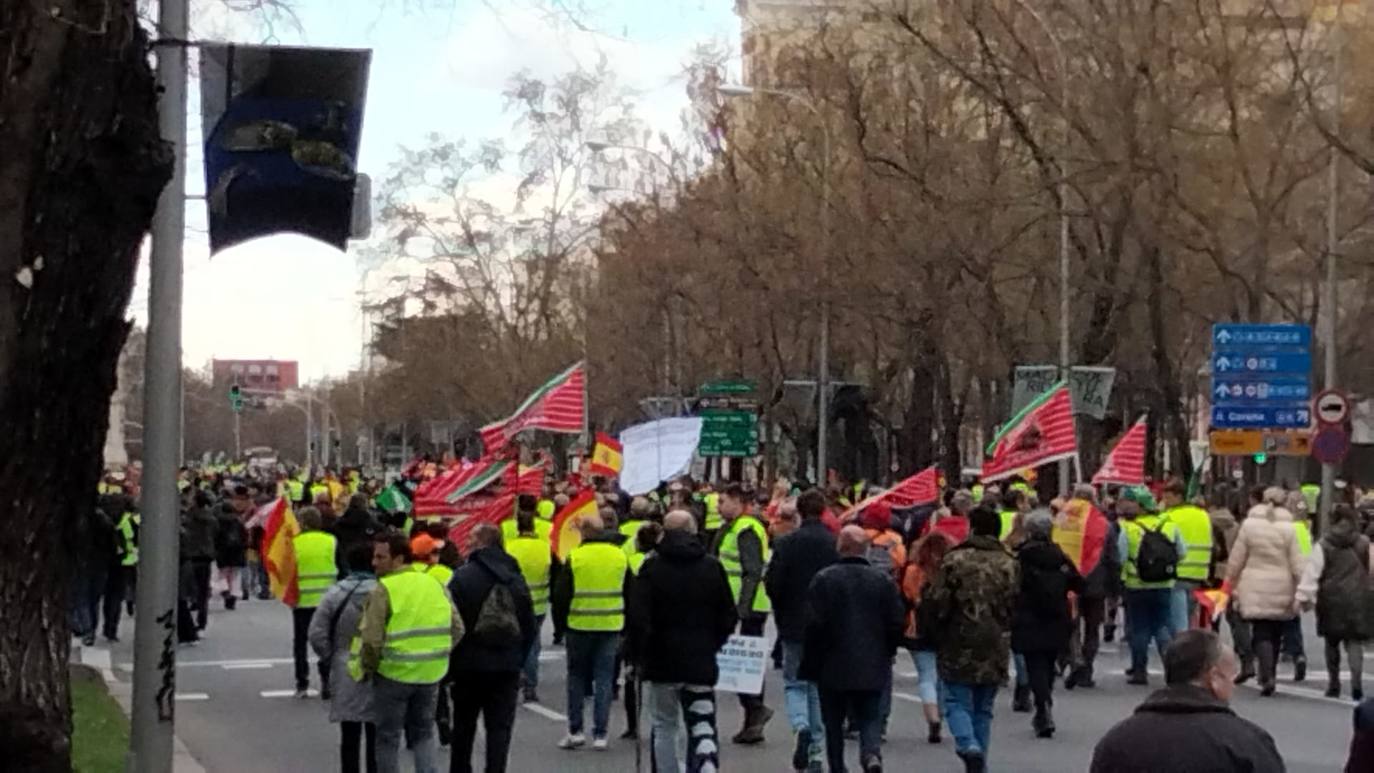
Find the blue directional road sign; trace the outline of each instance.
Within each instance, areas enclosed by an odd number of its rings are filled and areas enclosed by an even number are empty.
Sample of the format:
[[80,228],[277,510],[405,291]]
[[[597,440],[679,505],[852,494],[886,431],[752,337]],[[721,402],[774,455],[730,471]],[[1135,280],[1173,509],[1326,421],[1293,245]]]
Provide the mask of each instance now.
[[1291,353],[1266,352],[1254,353],[1217,351],[1213,353],[1212,366],[1214,378],[1236,374],[1257,376],[1281,374],[1311,373],[1312,361],[1310,351]]
[[1286,405],[1268,405],[1247,407],[1241,406],[1214,406],[1212,410],[1211,425],[1217,429],[1269,428],[1288,429],[1304,429],[1310,426],[1311,420],[1310,408],[1305,402]]
[[1304,325],[1282,324],[1215,324],[1213,328],[1213,350],[1262,350],[1269,347],[1288,348],[1309,350],[1311,345],[1311,327]]
[[1287,376],[1277,376],[1256,380],[1237,378],[1213,378],[1212,397],[1216,403],[1248,403],[1309,401],[1311,397],[1311,388],[1308,378]]

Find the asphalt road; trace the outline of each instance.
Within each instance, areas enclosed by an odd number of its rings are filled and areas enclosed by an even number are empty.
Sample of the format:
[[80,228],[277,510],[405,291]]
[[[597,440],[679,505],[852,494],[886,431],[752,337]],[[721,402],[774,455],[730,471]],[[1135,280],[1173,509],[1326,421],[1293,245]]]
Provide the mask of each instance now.
[[[290,650],[291,621],[287,608],[275,601],[249,601],[228,613],[216,598],[205,642],[178,650],[177,734],[208,772],[301,773],[338,770],[338,731],[327,720],[327,705],[318,699],[294,699]],[[1033,738],[1028,715],[1011,713],[1009,690],[999,696],[994,724],[990,770],[1024,773],[1058,773],[1086,770],[1095,742],[1148,694],[1148,689],[1124,685],[1125,659],[1114,644],[1105,644],[1099,661],[1097,689],[1055,693],[1058,733],[1052,741]],[[1238,690],[1233,704],[1238,713],[1262,725],[1274,736],[1291,772],[1328,773],[1343,767],[1351,731],[1351,702],[1321,697],[1325,681],[1320,642],[1310,630],[1306,645],[1312,664],[1307,683],[1295,686],[1282,669],[1278,697],[1261,700],[1252,685]],[[598,773],[635,770],[635,743],[617,739],[626,726],[622,704],[613,706],[611,749],[605,752],[558,750],[555,745],[565,730],[563,650],[545,645],[542,667],[541,703],[520,708],[509,766],[511,773],[558,771]],[[888,771],[962,772],[949,737],[940,745],[927,745],[910,659],[898,657],[894,706],[884,753]],[[764,746],[736,747],[728,742],[742,718],[736,698],[724,693],[719,698],[723,770],[781,771],[788,768],[791,738],[781,708],[781,674],[772,671],[767,684],[768,704],[777,710]],[[125,619],[121,639],[109,652],[117,679],[131,679],[133,626]],[[851,765],[857,767],[857,750],[850,748]]]

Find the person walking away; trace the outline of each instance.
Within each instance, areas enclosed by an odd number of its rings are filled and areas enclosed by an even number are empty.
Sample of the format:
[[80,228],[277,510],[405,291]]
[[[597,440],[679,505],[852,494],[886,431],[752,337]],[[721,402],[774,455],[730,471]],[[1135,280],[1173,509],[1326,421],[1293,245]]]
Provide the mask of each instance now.
[[1076,567],[1052,539],[1053,520],[1049,512],[1042,509],[1030,512],[1023,518],[1027,538],[1016,555],[1020,570],[1020,584],[1012,626],[1012,650],[1024,656],[1035,709],[1032,725],[1037,738],[1051,738],[1056,730],[1052,714],[1052,687],[1057,674],[1057,658],[1067,647],[1073,632],[1068,593],[1083,594],[1084,582]]
[[1001,494],[1001,509],[999,513],[1000,523],[999,540],[1007,543],[1017,524],[1017,519],[1029,510],[1027,496],[1023,490],[1015,488],[1009,488]]
[[1135,711],[1133,715],[1114,726],[1097,742],[1090,765],[1089,773],[1158,773],[1162,771],[1246,771],[1250,773],[1283,773],[1285,766],[1272,737],[1261,727],[1236,715],[1229,704],[1238,667],[1235,654],[1211,631],[1195,629],[1181,633],[1170,644],[1163,655],[1166,686],[1150,695]]
[[411,538],[410,547],[414,568],[421,573],[431,576],[441,584],[447,587],[453,576],[453,570],[439,561],[440,552],[445,546],[445,542],[436,539],[428,533],[421,533]]
[[652,770],[656,773],[680,773],[684,761],[679,759],[679,741],[684,725],[687,730],[685,769],[689,773],[701,773],[720,769],[714,687],[719,677],[716,655],[732,634],[739,618],[725,571],[717,559],[708,555],[697,534],[697,520],[690,511],[674,510],[664,517],[662,538],[648,555],[630,589],[626,620],[626,652],[647,687],[647,700],[652,724]]
[[1325,659],[1328,675],[1327,697],[1340,697],[1340,653],[1343,644],[1349,661],[1351,698],[1357,702],[1363,699],[1362,679],[1363,643],[1373,634],[1370,617],[1371,593],[1369,583],[1371,556],[1371,541],[1358,532],[1358,513],[1349,505],[1340,505],[1333,509],[1327,532],[1313,548],[1297,589],[1296,598],[1304,611],[1316,607],[1317,633],[1325,641]]
[[568,733],[557,745],[570,751],[585,746],[587,741],[583,732],[584,708],[587,686],[591,685],[593,697],[592,748],[599,751],[606,750],[612,688],[618,640],[624,626],[625,593],[629,571],[625,553],[616,539],[621,535],[606,530],[600,515],[586,515],[579,522],[583,542],[569,554],[567,569],[555,581],[552,600],[554,616],[566,621],[567,697]]
[[225,586],[221,596],[226,610],[234,610],[238,598],[236,593],[238,574],[246,565],[247,532],[241,515],[235,508],[234,501],[222,503],[217,512],[217,527],[215,539],[215,562]]
[[803,662],[800,675],[819,686],[829,773],[845,773],[845,720],[850,718],[859,731],[861,769],[866,773],[881,773],[883,768],[881,752],[882,730],[881,702],[884,689],[890,689],[892,660],[902,638],[903,620],[901,598],[888,572],[873,567],[868,557],[869,538],[859,526],[846,526],[836,540],[840,561],[820,571],[812,581],[807,595],[810,612],[806,622]]
[[[746,494],[740,485],[731,484],[719,493],[719,512],[723,525],[716,538],[715,552],[726,572],[736,601],[740,619],[739,635],[759,637],[764,635],[771,604],[763,582],[764,571],[769,561],[769,550],[765,524],[754,514],[745,510]],[[764,729],[774,712],[765,705],[763,689],[758,695],[739,694],[739,702],[744,711],[743,727],[732,738],[732,743],[748,745],[764,742]]]
[[[332,531],[338,542],[339,554],[345,558],[345,566],[341,567],[345,572],[359,568],[370,571],[370,548],[382,528],[368,506],[368,496],[363,493],[352,493],[349,498],[346,509],[336,522]],[[361,567],[348,566],[347,557],[354,554],[351,547],[360,544],[369,548],[368,565]]]
[[1117,542],[1117,551],[1122,557],[1123,601],[1126,612],[1127,634],[1131,657],[1128,685],[1148,685],[1148,648],[1150,641],[1154,641],[1161,658],[1175,632],[1172,628],[1172,593],[1178,563],[1187,552],[1176,526],[1155,516],[1141,513],[1141,506],[1136,500],[1124,499],[1117,506],[1120,531]]
[[410,566],[409,544],[404,535],[391,534],[374,545],[373,566],[380,582],[365,599],[358,635],[350,649],[349,670],[356,680],[370,682],[377,727],[377,773],[400,773],[400,752],[403,735],[413,752],[415,773],[438,773],[435,715],[438,684],[448,670],[450,652],[465,637],[463,623],[444,587]]
[[815,770],[820,766],[823,755],[824,726],[820,708],[819,693],[815,684],[800,677],[799,672],[803,658],[808,589],[813,578],[823,569],[839,561],[835,538],[822,519],[826,506],[824,493],[812,488],[798,496],[795,503],[800,519],[799,527],[776,541],[765,575],[765,588],[776,614],[776,627],[782,644],[785,710],[794,736],[793,771]]
[[[1281,650],[1284,657],[1291,658],[1294,665],[1294,682],[1303,682],[1306,676],[1307,662],[1305,651],[1301,618],[1301,609],[1298,614],[1285,624],[1281,644]],[[1308,502],[1301,492],[1287,492],[1285,503],[1294,518],[1294,531],[1304,562],[1309,561],[1313,548],[1313,540],[1309,520]]]
[[[939,531],[949,536],[956,545],[966,540],[970,531],[969,514],[974,506],[972,494],[965,490],[960,490],[951,495],[948,514],[938,511],[926,524],[922,534]],[[999,535],[1001,521],[999,516]]]
[[1176,578],[1171,599],[1171,626],[1175,634],[1188,629],[1196,617],[1197,603],[1195,592],[1205,587],[1211,575],[1213,552],[1212,522],[1206,511],[1186,501],[1187,486],[1182,480],[1172,479],[1165,486],[1162,493],[1163,510],[1160,520],[1170,522],[1176,527],[1185,546],[1185,552],[1178,564]]
[[109,573],[118,570],[119,560],[114,523],[103,507],[95,506],[89,512],[89,516],[80,523],[76,548],[73,552],[76,562],[72,580],[69,621],[73,635],[80,637],[83,645],[94,646],[100,621],[102,595],[106,593]]
[[212,509],[213,501],[209,493],[197,490],[194,495],[194,506],[189,509],[183,519],[185,557],[189,564],[192,606],[195,610],[195,624],[198,632],[203,632],[207,626],[212,572],[212,563],[215,559],[216,537],[219,527],[218,520]]
[[908,551],[908,562],[904,568],[900,588],[906,610],[903,644],[910,652],[917,675],[917,691],[928,727],[927,742],[938,745],[942,739],[943,687],[939,678],[935,642],[925,621],[929,616],[922,602],[927,589],[945,555],[953,545],[949,537],[941,533],[934,533],[918,539]]
[[[638,667],[627,653],[628,641],[622,637],[617,658],[617,672],[623,666],[623,679],[625,687],[623,704],[626,720],[626,730],[621,736],[621,740],[637,740],[639,736],[639,722],[641,687],[641,678]],[[627,598],[631,595],[643,563],[661,540],[663,531],[661,524],[656,522],[641,522],[641,526],[624,544],[630,573],[627,584]]]
[[484,523],[474,528],[468,540],[468,561],[456,571],[448,587],[467,634],[452,652],[448,678],[453,710],[453,744],[450,773],[470,773],[479,713],[484,721],[486,773],[505,773],[515,721],[521,672],[538,631],[530,591],[522,575],[520,565],[504,550],[501,527]]
[[[377,771],[376,748],[376,720],[372,704],[372,685],[358,681],[348,667],[351,643],[358,634],[364,603],[377,586],[377,579],[371,565],[372,545],[362,542],[351,542],[346,560],[351,569],[346,577],[333,585],[324,594],[311,621],[308,633],[310,645],[321,661],[330,661],[333,694],[329,710],[329,721],[340,726],[341,773],[359,773],[363,768],[370,773]],[[364,766],[359,765],[360,750],[363,754]]]
[[101,497],[99,509],[109,517],[118,516],[113,525],[113,539],[114,555],[108,566],[102,600],[102,633],[107,643],[119,643],[118,630],[122,609],[127,605],[131,615],[133,607],[129,601],[135,588],[132,578],[136,578],[138,552],[132,502],[127,496],[121,493],[113,493]]
[[550,542],[538,535],[536,529],[536,513],[529,510],[522,510],[516,515],[517,533],[513,539],[504,541],[504,549],[517,563],[531,596],[535,625],[535,634],[531,641],[522,670],[522,700],[527,703],[537,703],[539,699],[537,689],[539,682],[539,657],[541,650],[540,633],[549,610],[550,586],[552,560]]
[[[877,501],[864,508],[860,514],[859,522],[868,540],[867,557],[872,566],[888,576],[900,592],[900,583],[906,563],[906,548],[900,533],[893,528],[894,519],[890,505],[884,501]],[[882,692],[880,704],[881,734],[885,739],[891,711],[892,686],[890,680]]]
[[[1253,632],[1249,624],[1242,615],[1232,588],[1232,596],[1224,614],[1232,636],[1232,645],[1240,661],[1240,672],[1237,677],[1237,684],[1243,684],[1256,676]],[[1263,504],[1264,486],[1255,486],[1249,490],[1247,500],[1236,502],[1237,510],[1240,516],[1227,542],[1227,561],[1220,569],[1216,576],[1224,581],[1228,574],[1229,560],[1240,531],[1240,527],[1249,511]]]
[[126,494],[121,497],[121,516],[116,525],[117,537],[120,543],[121,571],[123,578],[123,594],[126,614],[130,616],[134,615],[139,557],[139,532],[141,524],[141,517],[133,500]]
[[1083,590],[1076,595],[1076,614],[1072,616],[1072,630],[1069,642],[1070,671],[1065,677],[1065,688],[1071,690],[1076,687],[1095,688],[1094,664],[1099,648],[1107,596],[1120,575],[1120,562],[1116,554],[1116,542],[1111,538],[1112,526],[1103,513],[1095,506],[1095,491],[1090,484],[1078,484],[1054,521],[1051,538],[1065,553],[1083,578]]
[[1019,583],[1019,569],[1015,558],[999,540],[1000,518],[995,510],[980,506],[970,512],[971,534],[967,540],[948,551],[922,599],[923,619],[926,605],[930,605],[930,632],[936,636],[938,672],[945,685],[945,719],[967,773],[985,772],[997,689],[1007,680],[1007,665],[1010,659],[1010,631]]
[[1274,695],[1277,657],[1285,624],[1296,615],[1296,589],[1304,569],[1304,561],[1289,511],[1281,505],[1284,495],[1282,489],[1270,488],[1264,491],[1265,502],[1251,509],[1240,529],[1228,566],[1228,578],[1241,615],[1250,624],[1258,665],[1261,696]]
[[[302,531],[292,538],[296,560],[297,600],[292,610],[293,628],[293,652],[296,693],[295,698],[308,698],[309,680],[309,665],[307,653],[308,635],[312,617],[324,594],[337,581],[336,538],[323,530],[322,518],[318,510],[312,507],[305,507],[296,515]],[[321,686],[320,695],[326,700],[330,698],[330,661],[322,659],[316,663]]]

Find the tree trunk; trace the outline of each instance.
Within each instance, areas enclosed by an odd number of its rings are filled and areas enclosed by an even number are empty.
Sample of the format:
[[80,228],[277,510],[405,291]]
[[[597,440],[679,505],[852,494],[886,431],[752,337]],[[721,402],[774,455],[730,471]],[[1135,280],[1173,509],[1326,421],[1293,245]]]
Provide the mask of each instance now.
[[116,363],[129,326],[125,318],[140,245],[171,167],[171,156],[158,134],[154,81],[147,59],[148,41],[136,18],[134,0],[53,0],[0,3],[0,278],[0,460],[0,544],[6,547],[0,566],[0,744],[8,770],[70,771],[70,744],[68,591],[72,568],[80,570],[82,557],[73,550],[73,537],[93,509],[110,398],[116,383]]

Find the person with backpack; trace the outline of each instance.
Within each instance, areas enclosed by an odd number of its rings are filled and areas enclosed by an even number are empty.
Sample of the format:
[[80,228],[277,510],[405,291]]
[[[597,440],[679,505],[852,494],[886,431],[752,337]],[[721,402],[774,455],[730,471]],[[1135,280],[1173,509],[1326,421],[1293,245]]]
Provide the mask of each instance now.
[[1296,592],[1305,564],[1290,511],[1281,506],[1285,494],[1280,488],[1268,488],[1264,493],[1264,502],[1252,508],[1240,528],[1228,565],[1228,580],[1232,588],[1232,598],[1239,608],[1239,613],[1250,625],[1262,696],[1272,696],[1276,690],[1275,679],[1278,652],[1285,624],[1297,615]]
[[372,705],[372,685],[355,678],[348,668],[351,641],[358,632],[364,602],[378,584],[371,566],[373,547],[369,542],[351,542],[346,557],[351,573],[326,591],[310,622],[308,638],[311,647],[322,661],[329,661],[333,692],[329,712],[329,721],[341,725],[341,773],[356,773],[360,772],[359,752],[365,736],[365,769],[370,773],[376,770],[376,728]]
[[468,540],[468,561],[454,572],[448,588],[467,633],[450,655],[449,680],[453,722],[453,744],[450,773],[470,773],[478,715],[483,715],[485,738],[485,773],[505,773],[517,708],[520,674],[538,631],[530,592],[517,561],[504,551],[501,527],[485,523],[474,528]]
[[1172,599],[1178,564],[1186,554],[1186,547],[1175,525],[1152,514],[1143,514],[1140,503],[1133,499],[1124,499],[1117,504],[1118,521],[1120,528],[1117,544],[1117,554],[1122,556],[1123,601],[1125,606],[1131,662],[1128,684],[1147,685],[1148,645],[1153,638],[1161,658],[1170,641],[1177,632],[1173,630],[1171,621]]
[[1318,634],[1325,640],[1325,658],[1329,680],[1326,697],[1340,697],[1340,649],[1344,645],[1349,662],[1351,698],[1359,703],[1363,698],[1362,680],[1363,642],[1371,636],[1369,604],[1370,599],[1369,578],[1371,562],[1371,542],[1358,532],[1359,513],[1351,506],[1341,505],[1333,509],[1326,533],[1313,548],[1296,593],[1297,599],[1304,611],[1316,606]]
[[1067,649],[1074,624],[1069,605],[1068,593],[1082,594],[1085,582],[1074,564],[1052,538],[1053,520],[1048,510],[1038,509],[1023,516],[1026,539],[1016,554],[1020,570],[1020,584],[1012,624],[1012,650],[1024,657],[1035,709],[1032,725],[1038,738],[1053,737],[1055,726],[1051,711],[1053,686],[1059,654]]

